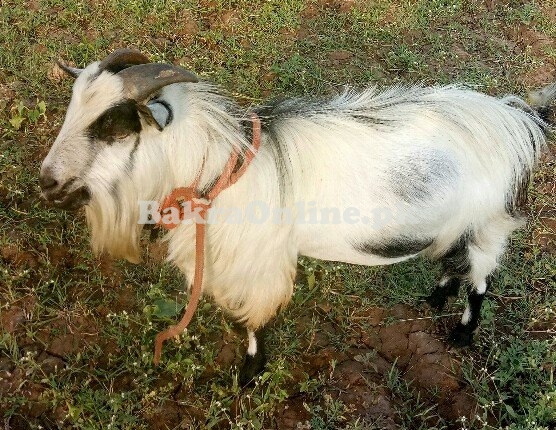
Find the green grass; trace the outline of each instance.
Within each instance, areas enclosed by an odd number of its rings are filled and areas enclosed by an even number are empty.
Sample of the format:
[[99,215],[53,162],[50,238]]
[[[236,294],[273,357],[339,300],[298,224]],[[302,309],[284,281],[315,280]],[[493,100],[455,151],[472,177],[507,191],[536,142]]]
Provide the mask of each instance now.
[[[39,198],[38,169],[62,122],[72,83],[51,74],[56,58],[83,66],[124,45],[139,48],[154,60],[177,63],[222,86],[246,105],[279,95],[327,94],[350,84],[410,82],[441,83],[464,82],[490,94],[519,93],[541,83],[556,64],[556,27],[553,20],[556,2],[492,2],[439,0],[403,2],[277,1],[97,1],[57,1],[3,2],[0,7],[0,318],[3,328],[0,338],[0,414],[7,428],[149,429],[154,428],[270,428],[288,410],[297,408],[301,423],[315,429],[425,428],[550,429],[556,424],[556,389],[554,384],[556,317],[556,257],[553,249],[538,238],[540,233],[553,242],[555,232],[542,226],[542,218],[554,218],[554,160],[542,165],[526,209],[528,227],[515,234],[484,310],[482,325],[473,349],[448,352],[461,365],[460,384],[479,402],[476,414],[465,419],[447,417],[437,405],[438,391],[419,388],[393,359],[386,371],[374,370],[376,354],[360,340],[361,334],[375,330],[365,318],[353,318],[378,306],[409,305],[433,323],[435,336],[442,340],[464,306],[463,295],[441,316],[433,316],[422,303],[440,273],[436,264],[419,260],[387,267],[369,268],[301,259],[295,294],[289,306],[270,326],[268,367],[253,389],[238,388],[237,373],[245,335],[215,305],[203,300],[193,321],[179,341],[165,344],[162,366],[152,366],[153,336],[173,321],[186,298],[182,293],[184,280],[176,270],[154,258],[156,248],[145,238],[148,259],[140,267],[91,256],[82,213],[77,217],[43,207]],[[379,415],[366,416],[348,401],[334,369],[356,349],[356,362],[364,364],[368,395],[385,394],[391,405],[394,425]],[[311,362],[331,355],[318,365]]]

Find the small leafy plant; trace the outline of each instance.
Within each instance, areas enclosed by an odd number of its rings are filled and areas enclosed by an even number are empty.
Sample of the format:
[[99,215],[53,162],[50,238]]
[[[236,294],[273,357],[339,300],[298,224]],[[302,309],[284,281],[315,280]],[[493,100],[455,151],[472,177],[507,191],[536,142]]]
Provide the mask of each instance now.
[[42,100],[36,102],[35,107],[31,108],[28,107],[20,100],[15,102],[11,109],[11,117],[9,121],[14,130],[20,130],[20,129],[25,121],[36,124],[42,116],[46,120],[46,103]]

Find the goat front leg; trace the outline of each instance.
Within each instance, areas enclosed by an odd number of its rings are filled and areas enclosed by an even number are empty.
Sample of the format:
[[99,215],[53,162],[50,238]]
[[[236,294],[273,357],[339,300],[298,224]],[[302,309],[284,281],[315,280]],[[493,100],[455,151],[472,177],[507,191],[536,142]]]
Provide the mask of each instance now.
[[248,346],[246,356],[239,373],[239,381],[241,386],[246,386],[254,382],[254,378],[263,371],[266,361],[265,347],[264,345],[265,329],[263,328],[256,331],[253,331],[247,328],[248,342]]

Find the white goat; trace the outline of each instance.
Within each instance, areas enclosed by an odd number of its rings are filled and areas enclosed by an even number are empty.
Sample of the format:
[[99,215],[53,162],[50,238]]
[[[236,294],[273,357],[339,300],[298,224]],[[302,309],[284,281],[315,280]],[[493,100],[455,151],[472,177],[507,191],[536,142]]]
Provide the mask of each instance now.
[[[262,121],[262,145],[244,176],[214,200],[213,209],[236,208],[228,214],[250,213],[258,220],[235,222],[220,217],[207,227],[203,292],[247,327],[250,345],[241,376],[245,382],[263,368],[264,357],[255,334],[291,298],[298,255],[365,265],[391,264],[421,255],[441,260],[445,272],[429,302],[440,309],[448,296],[456,294],[461,280],[470,283],[469,304],[450,338],[457,344],[469,344],[478,323],[481,303],[488,286],[487,278],[495,269],[510,233],[522,223],[514,208],[523,196],[535,164],[545,143],[545,124],[525,102],[515,96],[499,99],[457,86],[396,87],[381,91],[373,87],[360,92],[350,91],[326,100],[291,99],[251,108]],[[46,199],[63,208],[85,207],[94,250],[137,262],[140,258],[140,201],[162,201],[173,189],[190,185],[200,175],[200,192],[211,187],[234,149],[244,154],[251,148],[251,124],[247,112],[210,84],[199,82],[191,73],[172,65],[152,64],[140,53],[120,49],[103,61],[93,63],[82,70],[65,68],[77,78],[64,124],[41,168],[40,184]],[[170,260],[192,281],[195,261],[195,227],[191,224],[181,224],[166,235]],[[556,97],[554,85],[538,95],[535,106],[548,106]],[[265,208],[282,211],[281,222],[273,215],[264,220]],[[284,222],[290,212],[296,222]]]

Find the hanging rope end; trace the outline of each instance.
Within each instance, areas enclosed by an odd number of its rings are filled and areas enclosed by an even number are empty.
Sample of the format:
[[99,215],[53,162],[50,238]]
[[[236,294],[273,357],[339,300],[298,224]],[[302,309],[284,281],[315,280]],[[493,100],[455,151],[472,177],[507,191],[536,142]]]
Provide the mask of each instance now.
[[161,338],[162,333],[158,333],[156,337],[155,342],[155,348],[153,360],[154,365],[157,366],[159,365],[161,357],[163,343],[165,339]]

